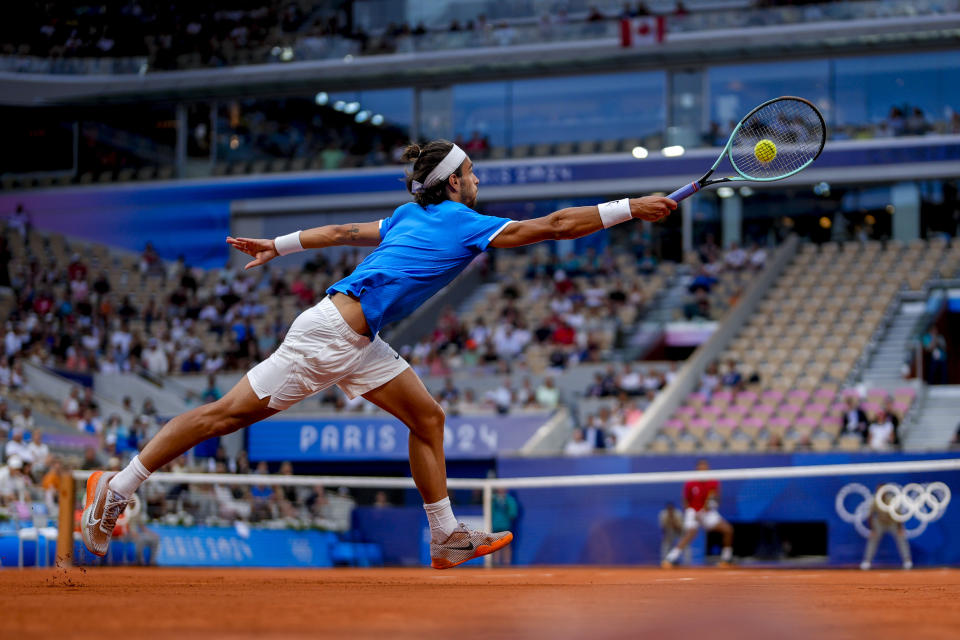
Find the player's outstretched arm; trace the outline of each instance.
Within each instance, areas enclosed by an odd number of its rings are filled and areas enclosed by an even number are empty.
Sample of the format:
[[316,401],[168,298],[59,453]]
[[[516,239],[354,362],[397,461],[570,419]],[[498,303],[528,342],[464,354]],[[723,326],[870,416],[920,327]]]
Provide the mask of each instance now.
[[326,247],[347,245],[356,246],[379,246],[381,239],[379,221],[360,223],[351,223],[340,225],[329,225],[305,230],[300,232],[300,240],[304,249],[317,249]]
[[[339,225],[327,225],[297,232],[280,238],[287,247],[283,255],[296,251],[346,245],[355,246],[377,246],[380,242],[379,222],[368,222]],[[281,254],[277,247],[277,239],[232,238],[228,236],[226,242],[236,249],[249,255],[255,259],[245,265],[245,270],[260,266]]]
[[[616,220],[605,225],[600,208],[606,205],[573,207],[560,210],[543,217],[508,224],[489,245],[500,248],[518,247],[548,240],[575,239],[588,235],[624,220]],[[629,199],[629,218],[655,222],[661,220],[677,207],[677,203],[668,198],[657,196]]]

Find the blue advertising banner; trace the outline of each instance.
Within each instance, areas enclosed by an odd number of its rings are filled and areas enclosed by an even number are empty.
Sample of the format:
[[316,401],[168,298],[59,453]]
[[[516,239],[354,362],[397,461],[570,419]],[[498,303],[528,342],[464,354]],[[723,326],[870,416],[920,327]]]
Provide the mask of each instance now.
[[159,535],[159,544],[157,552],[157,564],[163,566],[280,567],[332,567],[331,548],[338,542],[334,533],[315,531],[265,530],[240,527],[184,527],[151,525],[149,529]]
[[[960,539],[960,506],[950,502],[950,494],[960,495],[960,471],[775,479],[722,481],[718,512],[735,526],[766,526],[773,537],[764,541],[767,550],[785,557],[792,540],[777,533],[777,524],[816,523],[823,527],[827,565],[856,566],[862,560],[869,530],[869,510],[874,491],[882,484],[893,483],[904,488],[904,514],[913,514],[903,523],[915,566],[960,565],[960,547],[950,541]],[[683,482],[657,484],[510,490],[519,504],[520,515],[514,525],[514,561],[518,564],[658,564],[663,552],[658,517],[667,502],[683,508]],[[500,477],[688,470],[695,467],[695,456],[595,457],[498,460]],[[950,454],[832,454],[720,455],[708,456],[712,469],[899,461],[951,458]],[[901,562],[890,534],[881,539],[875,564],[897,565]],[[702,533],[697,537],[694,555],[702,557],[705,538]]]
[[[354,416],[296,420],[287,418],[265,420],[250,427],[247,433],[249,458],[255,461],[402,460],[408,457],[408,428],[395,418]],[[495,415],[447,417],[445,429],[445,453],[449,459],[488,459],[504,453],[519,450],[548,418],[548,414],[532,414],[519,416],[503,416]]]

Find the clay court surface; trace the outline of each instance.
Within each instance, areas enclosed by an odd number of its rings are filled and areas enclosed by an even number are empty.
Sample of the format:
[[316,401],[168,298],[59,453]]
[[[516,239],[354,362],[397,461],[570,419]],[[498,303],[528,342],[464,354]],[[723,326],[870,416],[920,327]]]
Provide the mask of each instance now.
[[956,638],[960,623],[960,570],[871,571],[837,570],[718,569],[674,570],[615,568],[536,568],[429,570],[425,569],[242,570],[136,569],[8,570],[0,571],[0,608],[4,638],[209,638],[213,637],[445,638],[456,640],[479,638],[704,638],[862,638]]

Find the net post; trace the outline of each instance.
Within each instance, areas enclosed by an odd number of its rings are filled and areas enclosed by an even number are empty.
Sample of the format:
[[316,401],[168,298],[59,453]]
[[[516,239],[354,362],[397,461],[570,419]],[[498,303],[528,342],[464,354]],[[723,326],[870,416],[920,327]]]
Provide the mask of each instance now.
[[[483,523],[484,531],[492,532],[492,495],[493,489],[490,482],[484,481],[482,492],[483,502]],[[489,554],[484,557],[484,567],[488,568],[492,567],[493,555]]]
[[75,483],[73,475],[70,471],[64,471],[60,476],[59,482],[58,509],[58,532],[56,552],[57,566],[64,568],[72,567],[74,519]]

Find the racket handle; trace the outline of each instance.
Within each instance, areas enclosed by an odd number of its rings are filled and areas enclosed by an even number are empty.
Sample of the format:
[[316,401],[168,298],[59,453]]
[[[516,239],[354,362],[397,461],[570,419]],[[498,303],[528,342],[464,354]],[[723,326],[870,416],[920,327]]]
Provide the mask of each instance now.
[[690,196],[699,191],[700,187],[698,182],[695,181],[684,186],[667,196],[669,198],[677,202],[678,202]]

